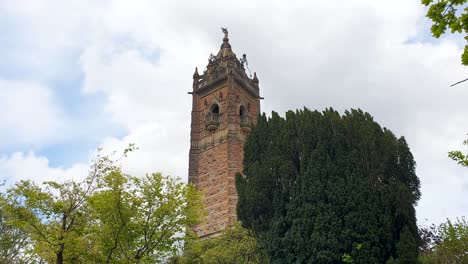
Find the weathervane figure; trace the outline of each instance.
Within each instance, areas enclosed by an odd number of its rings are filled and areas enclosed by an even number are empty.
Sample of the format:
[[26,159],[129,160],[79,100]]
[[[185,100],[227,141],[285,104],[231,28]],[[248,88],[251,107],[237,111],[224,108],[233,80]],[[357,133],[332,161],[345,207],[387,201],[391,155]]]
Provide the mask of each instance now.
[[224,34],[224,38],[228,38],[228,32],[227,28],[225,28],[221,27],[222,31]]

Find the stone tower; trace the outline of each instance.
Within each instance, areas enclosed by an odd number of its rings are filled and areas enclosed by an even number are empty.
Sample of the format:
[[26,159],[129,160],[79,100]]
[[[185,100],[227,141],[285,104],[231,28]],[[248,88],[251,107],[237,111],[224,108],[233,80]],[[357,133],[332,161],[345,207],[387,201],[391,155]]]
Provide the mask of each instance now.
[[200,238],[215,235],[236,221],[237,194],[235,184],[235,174],[243,171],[243,149],[246,138],[260,111],[259,82],[255,73],[252,79],[245,73],[246,61],[245,54],[240,61],[230,47],[227,29],[223,29],[224,35],[223,42],[219,51],[216,56],[210,55],[208,64],[202,75],[196,68],[193,77],[193,89],[191,93],[193,97],[191,128],[191,144],[189,158],[189,181],[204,193],[204,202],[208,215],[204,224],[194,227],[195,232]]

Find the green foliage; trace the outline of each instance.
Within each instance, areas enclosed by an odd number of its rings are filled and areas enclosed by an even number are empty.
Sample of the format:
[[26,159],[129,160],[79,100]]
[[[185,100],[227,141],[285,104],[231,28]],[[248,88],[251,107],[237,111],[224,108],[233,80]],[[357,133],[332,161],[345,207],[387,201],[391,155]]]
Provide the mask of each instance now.
[[385,263],[393,258],[401,263],[417,263],[417,253],[419,238],[414,208],[420,196],[419,181],[415,173],[415,162],[404,138],[397,139],[389,130],[379,126],[370,115],[359,110],[348,111],[342,116],[332,109],[321,112],[306,110],[287,112],[284,118],[273,112],[271,118],[260,116],[245,145],[244,160],[244,174],[236,177],[236,185],[238,192],[238,218],[247,227],[255,231],[259,242],[266,250],[272,263],[340,263],[345,261],[355,263]]
[[440,231],[442,241],[443,242],[436,246],[436,250],[439,260],[443,263],[452,263],[456,264],[460,263],[468,263],[468,223],[463,217],[462,219],[458,219],[452,223],[449,219],[446,224],[441,224]]
[[[4,227],[1,220],[7,219],[10,226],[26,236],[27,244],[20,255],[27,253],[42,263],[155,263],[175,254],[186,238],[185,233],[191,234],[190,226],[197,224],[203,216],[201,194],[191,185],[186,185],[179,180],[156,173],[139,178],[122,173],[114,160],[106,156],[99,156],[92,164],[89,175],[81,182],[72,181],[36,183],[29,181],[20,181],[7,190],[5,197],[0,199],[0,226]],[[132,144],[124,151],[123,157],[136,148]],[[30,249],[31,253],[23,251]]]
[[351,255],[347,254],[349,253],[344,253],[342,257],[342,262],[345,263],[353,263],[353,261]]
[[29,242],[27,234],[26,234],[11,224],[10,221],[11,220],[9,216],[5,214],[5,203],[4,198],[2,193],[0,193],[0,264],[28,263],[30,256],[27,252]]
[[199,222],[202,216],[202,201],[201,196],[192,185],[186,185],[171,177],[165,177],[158,173],[151,174],[141,179],[123,174],[119,171],[113,171],[104,178],[101,188],[89,198],[89,215],[95,224],[91,228],[94,233],[93,239],[96,244],[95,254],[92,259],[97,263],[156,263],[176,254],[178,249],[185,239],[184,234],[193,225]]
[[403,264],[414,264],[414,260],[418,259],[418,252],[417,247],[414,246],[419,244],[418,243],[418,237],[415,237],[410,231],[406,225],[401,231],[400,234],[400,238],[397,244],[398,263]]
[[[432,20],[433,24],[431,28],[431,31],[434,37],[438,38],[445,33],[448,28],[453,33],[461,33],[465,35],[465,38],[468,42],[468,7],[466,7],[467,0],[421,0],[422,4],[429,7],[426,16]],[[463,53],[461,59],[463,65],[468,65],[468,45],[466,45]]]
[[249,230],[242,228],[240,224],[238,224],[225,230],[222,235],[213,238],[189,241],[185,248],[183,256],[173,262],[175,263],[186,264],[217,264],[222,263],[229,264],[244,263],[246,264],[251,263],[253,264],[268,263],[267,258],[264,252],[259,246],[255,238]]
[[385,263],[388,264],[398,264],[399,262],[400,261],[396,260],[392,257]]
[[444,263],[463,264],[468,263],[468,223],[464,217],[453,222],[449,220],[447,222],[440,225],[435,232],[437,239],[437,243],[433,244],[421,254],[419,259],[421,264],[433,264]]
[[[468,154],[463,154],[463,152],[458,150],[457,151],[453,151],[449,152],[448,156],[462,166],[467,167],[468,167]],[[468,139],[463,142],[464,146],[468,146]]]
[[33,244],[33,251],[38,254],[40,258],[49,263],[59,263],[82,260],[82,252],[86,252],[87,241],[84,238],[84,231],[88,221],[84,215],[84,207],[87,196],[96,189],[96,181],[101,176],[114,168],[112,162],[106,158],[100,158],[95,161],[88,177],[82,182],[67,181],[63,183],[53,182],[45,182],[39,185],[30,181],[20,181],[7,191],[5,209],[12,220],[10,221],[13,225],[27,233]]

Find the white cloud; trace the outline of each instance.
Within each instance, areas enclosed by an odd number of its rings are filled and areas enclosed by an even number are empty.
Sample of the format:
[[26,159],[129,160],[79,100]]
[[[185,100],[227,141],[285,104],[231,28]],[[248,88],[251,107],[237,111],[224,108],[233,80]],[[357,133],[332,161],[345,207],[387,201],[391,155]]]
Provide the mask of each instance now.
[[118,154],[132,142],[139,148],[134,152],[130,153],[126,158],[122,159],[122,167],[124,172],[137,176],[143,176],[148,173],[158,172],[187,180],[188,166],[188,156],[189,142],[179,140],[184,139],[189,132],[189,123],[179,124],[176,122],[165,122],[164,125],[169,125],[169,128],[156,123],[149,123],[140,126],[134,129],[124,139],[109,138],[105,138],[101,146],[105,151],[115,150]]
[[76,164],[69,168],[51,167],[47,158],[42,156],[38,156],[32,152],[27,153],[17,152],[7,156],[0,156],[0,175],[1,179],[6,180],[8,184],[21,180],[32,180],[38,183],[46,181],[55,181],[60,182],[68,179],[81,180],[87,175],[89,167],[85,164]]
[[[108,98],[106,109],[113,116],[114,120],[130,129],[137,125],[149,122],[168,120],[184,112],[189,113],[186,105],[181,105],[180,102],[187,102],[190,98],[187,94],[188,88],[181,90],[176,88],[190,85],[190,80],[176,78],[178,69],[177,67],[162,67],[154,64],[146,59],[136,50],[126,50],[121,53],[115,54],[106,60],[103,55],[102,50],[92,47],[86,50],[81,58],[85,75],[84,92],[103,92]],[[157,64],[163,64],[160,60]]]
[[60,139],[61,135],[60,131],[65,128],[65,122],[60,107],[58,107],[49,88],[45,86],[30,82],[0,80],[0,124],[4,129],[0,129],[0,145],[6,146],[19,144],[38,145],[42,145]]
[[87,1],[73,0],[69,1],[51,0],[43,0],[20,2],[13,0],[3,0],[0,4],[0,23],[5,27],[1,28],[7,31],[6,37],[2,41],[3,48],[0,52],[3,66],[14,68],[24,76],[44,80],[59,79],[65,76],[79,76],[78,68],[72,61],[93,35],[93,29],[95,14],[99,12],[99,5],[89,5]]
[[[416,1],[398,0],[385,2],[369,0],[331,1],[239,1],[222,3],[205,0],[195,2],[165,1],[137,1],[112,0],[98,3],[73,2],[72,8],[48,2],[39,10],[22,4],[19,8],[29,24],[39,14],[46,21],[38,24],[44,35],[54,39],[51,44],[47,41],[40,42],[47,47],[47,54],[59,54],[71,48],[82,51],[79,61],[84,77],[83,93],[102,93],[107,99],[105,109],[113,117],[113,121],[127,128],[129,134],[121,139],[111,138],[103,139],[103,146],[107,149],[121,148],[130,142],[138,145],[141,149],[130,156],[124,165],[130,172],[138,174],[154,171],[185,177],[188,163],[189,122],[192,98],[185,93],[191,89],[191,78],[195,65],[202,69],[210,52],[216,53],[221,43],[220,26],[228,26],[233,50],[239,55],[246,52],[252,69],[258,72],[262,95],[266,98],[262,103],[262,108],[268,112],[274,109],[280,112],[305,106],[320,109],[330,106],[340,110],[359,107],[375,116],[377,122],[406,137],[418,163],[418,173],[422,183],[423,197],[418,208],[418,218],[439,221],[445,217],[466,214],[467,204],[462,201],[468,180],[465,170],[459,168],[446,157],[446,151],[459,147],[468,126],[466,122],[468,90],[461,86],[449,88],[449,84],[465,77],[464,68],[459,65],[460,46],[451,40],[442,40],[432,44],[412,41],[429,28],[421,28],[424,12],[422,5]],[[61,15],[48,18],[52,8],[61,10]],[[31,43],[43,36],[31,34]],[[63,38],[53,38],[57,33],[65,33]]]

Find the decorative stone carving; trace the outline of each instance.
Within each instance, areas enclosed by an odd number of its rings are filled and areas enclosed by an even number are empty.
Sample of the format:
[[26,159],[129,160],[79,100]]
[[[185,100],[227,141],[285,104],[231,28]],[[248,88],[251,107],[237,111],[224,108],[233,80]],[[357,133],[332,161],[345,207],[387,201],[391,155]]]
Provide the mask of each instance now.
[[206,116],[205,119],[205,126],[207,130],[212,132],[218,128],[220,122],[219,121],[219,114],[209,112]]

